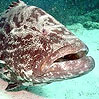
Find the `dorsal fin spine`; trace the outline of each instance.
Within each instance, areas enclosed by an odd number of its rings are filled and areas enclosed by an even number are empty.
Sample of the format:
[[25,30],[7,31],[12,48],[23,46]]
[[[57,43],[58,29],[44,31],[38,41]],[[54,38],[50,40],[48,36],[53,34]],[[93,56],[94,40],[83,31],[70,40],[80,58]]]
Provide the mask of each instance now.
[[25,5],[25,3],[23,1],[19,0],[16,1],[18,2],[13,2],[9,5],[8,9],[10,9],[14,7],[19,6],[21,3],[21,5]]

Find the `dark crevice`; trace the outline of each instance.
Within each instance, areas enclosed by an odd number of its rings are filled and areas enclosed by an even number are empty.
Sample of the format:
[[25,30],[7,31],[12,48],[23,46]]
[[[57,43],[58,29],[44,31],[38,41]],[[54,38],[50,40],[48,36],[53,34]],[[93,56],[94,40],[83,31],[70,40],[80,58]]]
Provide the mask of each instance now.
[[72,60],[76,60],[81,58],[86,55],[86,52],[82,51],[81,52],[70,54],[66,55],[63,57],[59,58],[55,61],[53,62],[60,62]]

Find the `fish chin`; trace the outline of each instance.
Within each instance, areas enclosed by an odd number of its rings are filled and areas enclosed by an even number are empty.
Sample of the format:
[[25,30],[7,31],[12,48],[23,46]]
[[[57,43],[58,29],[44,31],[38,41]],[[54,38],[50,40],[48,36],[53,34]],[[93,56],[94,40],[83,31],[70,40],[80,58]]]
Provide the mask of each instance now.
[[93,70],[93,69],[95,65],[95,63],[92,57],[88,56],[84,56],[79,59],[70,60],[64,61],[57,62],[59,61],[57,61],[52,64],[48,70],[49,71],[45,71],[47,72],[43,74],[41,78],[42,78],[42,81],[40,82],[46,83],[50,83],[55,81],[59,81],[73,78],[81,76],[85,74],[86,74],[92,70]]
[[94,67],[94,61],[92,57],[88,56],[85,56],[79,59],[65,61],[57,62],[53,63],[50,67],[46,74],[47,74],[48,78],[52,78],[51,77],[54,79],[62,79],[60,78],[65,79],[72,78],[80,76],[87,73],[93,69]]

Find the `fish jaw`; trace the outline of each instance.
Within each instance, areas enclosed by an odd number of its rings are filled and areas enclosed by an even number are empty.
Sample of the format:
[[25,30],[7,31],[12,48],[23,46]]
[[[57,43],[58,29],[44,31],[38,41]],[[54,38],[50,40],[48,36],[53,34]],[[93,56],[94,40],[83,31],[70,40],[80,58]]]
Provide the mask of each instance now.
[[[48,60],[46,57],[45,64],[44,62],[41,68],[41,75],[36,76],[34,83],[34,85],[42,83],[49,83],[61,80],[64,80],[73,78],[81,76],[90,72],[95,67],[95,63],[93,58],[90,56],[86,56],[89,50],[87,46],[82,42],[79,44],[81,44],[80,47],[76,47],[71,45],[63,47],[58,50],[48,57]],[[76,45],[76,42],[75,43]]]
[[93,58],[88,56],[85,56],[81,58],[76,60],[72,60],[60,62],[56,62],[52,64],[48,70],[43,76],[50,81],[51,80],[57,80],[55,81],[59,80],[68,79],[80,76],[85,74],[92,70],[93,70],[95,64]]
[[82,58],[73,60],[69,60],[60,62],[55,62],[51,65],[49,67],[47,71],[40,76],[36,77],[36,79],[34,83],[34,85],[42,83],[50,83],[52,82],[65,80],[74,78],[79,77],[88,73],[93,70],[94,66],[95,68],[95,63],[93,58],[90,56],[83,56]]

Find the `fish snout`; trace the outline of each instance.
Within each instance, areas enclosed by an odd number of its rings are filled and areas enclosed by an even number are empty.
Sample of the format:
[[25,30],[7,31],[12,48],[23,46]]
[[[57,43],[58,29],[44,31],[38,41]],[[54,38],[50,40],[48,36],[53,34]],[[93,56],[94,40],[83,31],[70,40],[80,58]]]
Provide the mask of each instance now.
[[46,66],[41,70],[43,70],[43,74],[42,76],[43,82],[51,82],[59,80],[62,80],[69,79],[83,75],[91,71],[95,67],[95,63],[93,58],[90,56],[86,56],[89,50],[87,46],[83,43],[79,43],[82,44],[78,47],[73,46],[75,45],[67,46],[63,47],[59,49],[51,55],[49,59],[46,63],[47,64],[42,64]]

